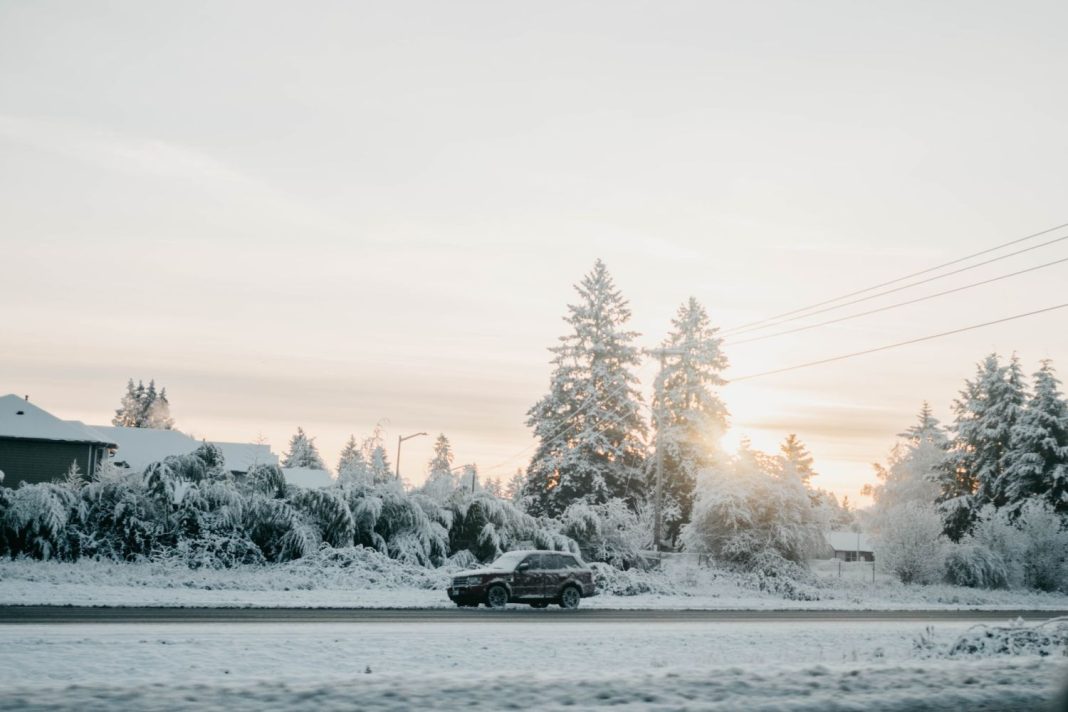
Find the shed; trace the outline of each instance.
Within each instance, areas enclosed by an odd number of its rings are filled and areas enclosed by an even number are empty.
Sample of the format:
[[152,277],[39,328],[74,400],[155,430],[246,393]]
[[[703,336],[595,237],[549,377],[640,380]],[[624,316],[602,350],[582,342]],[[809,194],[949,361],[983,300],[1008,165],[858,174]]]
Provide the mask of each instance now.
[[116,448],[117,444],[106,436],[78,422],[63,421],[20,396],[11,394],[0,397],[0,472],[4,473],[3,485],[14,488],[21,482],[33,483],[48,482],[63,477],[74,462],[82,473],[92,477],[108,452]]
[[868,537],[863,533],[847,531],[833,531],[824,533],[824,537],[833,553],[832,558],[848,562],[861,561],[869,562],[874,561],[874,549]]

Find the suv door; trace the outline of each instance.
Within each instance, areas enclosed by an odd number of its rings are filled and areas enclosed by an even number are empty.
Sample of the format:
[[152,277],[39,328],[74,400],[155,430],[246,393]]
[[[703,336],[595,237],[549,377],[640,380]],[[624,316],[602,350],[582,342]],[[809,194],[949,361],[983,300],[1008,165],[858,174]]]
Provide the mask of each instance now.
[[542,554],[530,554],[517,566],[514,572],[512,582],[512,597],[517,598],[541,597],[543,588],[542,579]]
[[543,590],[542,595],[548,598],[555,598],[560,591],[562,586],[567,579],[569,574],[567,562],[564,555],[558,554],[545,554],[543,556],[546,561],[544,565],[544,572],[542,577],[543,583]]

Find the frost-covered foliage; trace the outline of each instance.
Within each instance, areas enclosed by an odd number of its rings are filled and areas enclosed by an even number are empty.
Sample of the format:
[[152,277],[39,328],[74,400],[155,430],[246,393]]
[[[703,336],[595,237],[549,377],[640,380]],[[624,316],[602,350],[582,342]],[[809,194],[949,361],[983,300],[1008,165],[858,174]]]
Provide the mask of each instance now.
[[920,583],[935,583],[943,577],[947,543],[943,535],[941,518],[934,506],[908,502],[894,508],[887,513],[887,523],[875,536],[878,566],[893,575],[904,584]]
[[76,492],[60,484],[38,483],[21,486],[5,497],[2,523],[4,543],[12,554],[21,553],[40,559],[67,558],[78,555],[77,540],[69,526],[72,522],[78,522],[82,508],[81,501]]
[[168,429],[174,428],[174,421],[171,417],[165,387],[157,392],[153,379],[146,388],[140,380],[137,385],[130,378],[120,406],[112,420],[112,424],[116,426],[141,428]]
[[1034,374],[1033,395],[1013,426],[1005,466],[1005,494],[1010,508],[1032,498],[1042,498],[1063,515],[1068,515],[1068,403],[1059,390],[1059,382],[1049,361],[1043,361],[1040,370]]
[[510,502],[493,496],[485,491],[471,492],[458,491],[449,505],[454,514],[453,526],[450,531],[450,546],[452,551],[469,550],[481,561],[491,561],[505,551],[516,548],[521,544],[533,548],[566,551],[582,555],[575,541],[556,530],[553,524],[536,518],[524,512]]
[[636,512],[621,499],[613,499],[603,504],[593,505],[583,502],[577,502],[568,507],[560,517],[561,532],[577,542],[586,561],[606,562],[620,568],[629,568],[641,562],[641,552],[652,549],[652,523],[649,516]]
[[1009,566],[1000,554],[983,545],[969,542],[963,542],[950,548],[945,563],[947,581],[955,585],[986,589],[1009,588]]
[[939,487],[936,481],[946,456],[947,439],[937,419],[933,416],[929,405],[924,401],[917,423],[898,436],[902,439],[891,451],[887,466],[875,465],[879,484],[867,487],[866,492],[872,496],[874,502],[870,512],[870,528],[874,534],[886,527],[894,525],[890,517],[892,512],[906,504],[928,505],[934,503],[939,495]]
[[572,330],[554,348],[549,392],[528,411],[528,422],[539,442],[530,465],[524,492],[528,511],[538,516],[557,516],[575,501],[603,503],[614,497],[632,500],[640,493],[647,427],[640,411],[642,401],[635,372],[642,358],[633,342],[638,334],[625,328],[631,316],[627,302],[618,291],[603,262],[598,260],[590,273],[576,286],[579,302],[569,306],[566,320]]
[[327,469],[315,443],[315,438],[308,437],[300,426],[290,440],[288,450],[283,456],[282,467],[287,468],[304,468],[320,470]]
[[444,502],[458,486],[459,482],[453,470],[453,464],[454,456],[448,438],[443,434],[439,434],[434,445],[434,454],[428,465],[428,472],[426,481],[422,489],[426,495],[439,502]]
[[745,443],[737,456],[723,466],[708,470],[703,475],[691,522],[683,529],[681,538],[685,550],[708,554],[718,561],[753,569],[768,552],[786,561],[802,563],[824,544],[817,510],[813,506],[809,492],[799,478],[784,474],[782,459],[754,451]]
[[916,640],[913,647],[921,657],[987,657],[1016,656],[1061,657],[1068,656],[1068,618],[1058,617],[1037,623],[1027,623],[1020,618],[1006,625],[991,625],[981,624],[973,626],[949,644],[943,646],[936,643],[932,630]]

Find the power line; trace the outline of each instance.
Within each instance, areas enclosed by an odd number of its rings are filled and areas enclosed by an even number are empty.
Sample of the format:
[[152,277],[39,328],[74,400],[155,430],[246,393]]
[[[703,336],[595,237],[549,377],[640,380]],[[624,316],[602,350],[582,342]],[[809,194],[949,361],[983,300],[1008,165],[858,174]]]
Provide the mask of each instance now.
[[1055,231],[1068,226],[1068,222],[1060,225],[1053,227],[1019,238],[928,268],[830,299],[803,307],[771,316],[766,318],[732,327],[726,331],[731,332],[744,329],[795,314],[826,305],[916,277],[978,257]]
[[783,368],[771,370],[731,379],[731,383],[739,382],[810,367],[838,361],[926,341],[1015,320],[1068,307],[1068,302],[1058,305],[969,326],[865,350],[809,362]]
[[973,288],[1063,263],[1068,262],[1068,258],[1063,258],[1025,269],[928,295],[862,312],[852,314],[838,318],[759,336],[738,340],[732,340],[728,336],[725,340],[728,345],[737,345],[756,342],[780,336],[795,333],[833,324],[917,303]]
[[923,279],[839,304],[785,318],[758,326],[743,328],[739,327],[723,333],[728,335],[732,333],[736,335],[748,333],[795,321],[846,307],[855,304],[878,298],[968,271],[1063,241],[1068,239],[1068,234],[1046,242],[1009,253],[948,272]]

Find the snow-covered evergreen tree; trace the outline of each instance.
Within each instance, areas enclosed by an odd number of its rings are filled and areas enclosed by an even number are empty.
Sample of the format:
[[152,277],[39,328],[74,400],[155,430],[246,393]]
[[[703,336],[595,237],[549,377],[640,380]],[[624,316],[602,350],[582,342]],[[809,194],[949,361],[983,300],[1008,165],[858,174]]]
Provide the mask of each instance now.
[[1004,461],[1005,497],[1010,507],[1016,508],[1032,496],[1044,499],[1059,513],[1068,515],[1068,404],[1059,389],[1059,382],[1050,361],[1042,361],[1040,370],[1034,374],[1033,394],[1025,408],[1012,428],[1010,446]]
[[[672,329],[662,346],[665,352],[663,369],[658,375],[654,390],[653,407],[654,447],[662,448],[664,529],[662,535],[666,541],[675,542],[682,526],[689,521],[692,509],[697,473],[711,465],[720,454],[720,440],[727,427],[728,411],[716,391],[727,382],[720,376],[728,362],[721,350],[721,341],[703,306],[692,297],[677,310]],[[656,472],[650,461],[648,492],[654,491]]]
[[784,466],[784,473],[797,478],[806,487],[810,485],[811,478],[817,475],[814,468],[814,460],[804,444],[795,434],[790,433],[780,446],[780,451]]
[[355,437],[351,435],[340,454],[337,470],[338,478],[338,484],[343,486],[350,485],[368,485],[372,483],[371,469],[362,449],[357,443]]
[[530,409],[527,421],[539,443],[528,470],[524,493],[531,514],[558,515],[575,500],[601,504],[614,496],[634,501],[639,494],[645,447],[646,426],[640,414],[641,400],[633,370],[640,362],[640,351],[632,344],[637,334],[624,328],[630,317],[629,305],[615,286],[603,262],[598,260],[590,273],[576,286],[579,302],[570,306],[566,321],[573,331],[560,339],[560,344],[550,349],[554,356],[549,393]]
[[526,476],[521,467],[517,468],[516,472],[512,475],[504,489],[504,497],[509,500],[518,505],[522,504]]
[[1004,476],[1005,456],[1009,449],[1012,429],[1018,418],[1025,400],[1024,386],[1018,360],[1015,355],[1007,366],[1001,365],[996,354],[990,354],[978,367],[975,379],[966,383],[954,405],[955,421],[953,427],[953,438],[939,476],[941,491],[939,499],[947,535],[955,542],[969,530],[978,509],[988,503],[998,507],[1007,503],[1008,483]]
[[164,429],[173,429],[174,421],[170,415],[169,404],[165,388],[157,392],[153,379],[147,389],[141,381],[134,385],[133,379],[129,379],[126,392],[122,398],[120,406],[112,420],[113,425],[124,427]]
[[290,468],[304,468],[322,470],[328,470],[315,444],[315,438],[309,438],[300,426],[290,440],[288,450],[284,455],[281,467]]
[[383,444],[379,441],[371,447],[369,459],[372,479],[375,484],[381,484],[397,478],[389,461],[388,454]]
[[457,488],[457,479],[453,471],[452,464],[454,457],[450,442],[444,434],[439,434],[434,444],[434,454],[428,465],[428,472],[423,491],[437,501],[444,501]]
[[876,464],[875,468],[880,484],[866,487],[865,492],[871,495],[874,501],[871,511],[871,528],[875,533],[886,527],[900,526],[894,520],[896,510],[906,504],[933,505],[941,494],[938,478],[942,476],[948,440],[938,420],[934,417],[928,404],[924,402],[916,423],[898,436],[903,440],[895,445],[885,466]]

